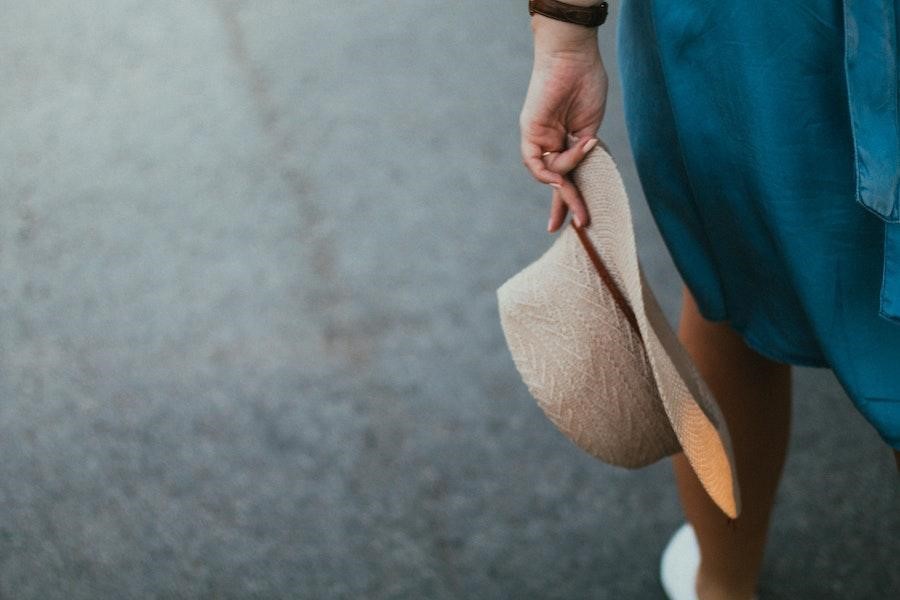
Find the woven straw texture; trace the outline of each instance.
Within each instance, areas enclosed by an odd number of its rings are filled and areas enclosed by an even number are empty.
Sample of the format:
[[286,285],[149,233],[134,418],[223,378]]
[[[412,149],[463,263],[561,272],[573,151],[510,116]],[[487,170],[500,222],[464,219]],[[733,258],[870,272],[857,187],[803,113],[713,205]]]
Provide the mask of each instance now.
[[600,277],[572,223],[563,229],[543,255],[502,284],[497,290],[500,321],[513,361],[528,389],[548,419],[578,447],[607,464],[638,469],[682,450],[711,499],[732,519],[740,513],[740,496],[729,432],[714,397],[669,324],[639,266],[629,202],[616,164],[601,140],[572,173],[573,179],[585,200],[592,221],[584,231],[635,316],[640,335],[635,330]]

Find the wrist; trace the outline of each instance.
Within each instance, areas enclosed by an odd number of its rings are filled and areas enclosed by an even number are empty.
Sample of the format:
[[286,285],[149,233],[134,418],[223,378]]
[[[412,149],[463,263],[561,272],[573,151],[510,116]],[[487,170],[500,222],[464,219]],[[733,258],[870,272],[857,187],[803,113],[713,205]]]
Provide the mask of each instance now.
[[[587,51],[598,51],[598,27],[588,27],[551,18],[536,12],[531,18],[531,25],[536,53],[581,53]],[[592,1],[589,5],[597,3]]]

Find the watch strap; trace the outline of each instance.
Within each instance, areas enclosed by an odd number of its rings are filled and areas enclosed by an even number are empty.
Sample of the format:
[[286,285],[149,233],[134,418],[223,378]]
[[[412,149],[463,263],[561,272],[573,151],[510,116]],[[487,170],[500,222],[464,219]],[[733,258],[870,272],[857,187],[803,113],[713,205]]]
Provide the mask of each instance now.
[[557,0],[529,0],[529,15],[537,13],[558,20],[573,23],[587,27],[597,27],[605,22],[608,11],[608,3],[604,1],[597,5],[584,7],[564,3]]

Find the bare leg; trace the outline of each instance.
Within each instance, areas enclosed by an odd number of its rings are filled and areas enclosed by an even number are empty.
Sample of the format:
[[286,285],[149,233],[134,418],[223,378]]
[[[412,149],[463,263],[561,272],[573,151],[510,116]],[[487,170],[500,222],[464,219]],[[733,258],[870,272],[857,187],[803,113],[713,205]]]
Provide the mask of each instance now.
[[770,514],[786,455],[790,431],[791,403],[791,365],[769,360],[748,347],[738,333],[725,322],[709,322],[702,317],[690,292],[685,285],[678,335],[719,402],[732,438],[742,499],[742,512],[732,524],[708,497],[682,452],[673,456],[672,460],[684,513],[696,532],[701,554],[701,563],[696,586],[700,600],[749,599],[755,594],[767,536]]

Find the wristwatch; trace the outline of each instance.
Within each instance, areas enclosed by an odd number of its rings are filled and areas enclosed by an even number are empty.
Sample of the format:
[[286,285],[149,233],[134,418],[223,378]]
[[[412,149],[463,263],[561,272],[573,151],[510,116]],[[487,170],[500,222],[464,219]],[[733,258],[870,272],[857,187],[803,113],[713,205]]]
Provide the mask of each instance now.
[[597,27],[605,22],[608,11],[608,3],[604,1],[595,6],[576,6],[553,0],[529,0],[529,15],[538,13],[547,17],[588,27]]

